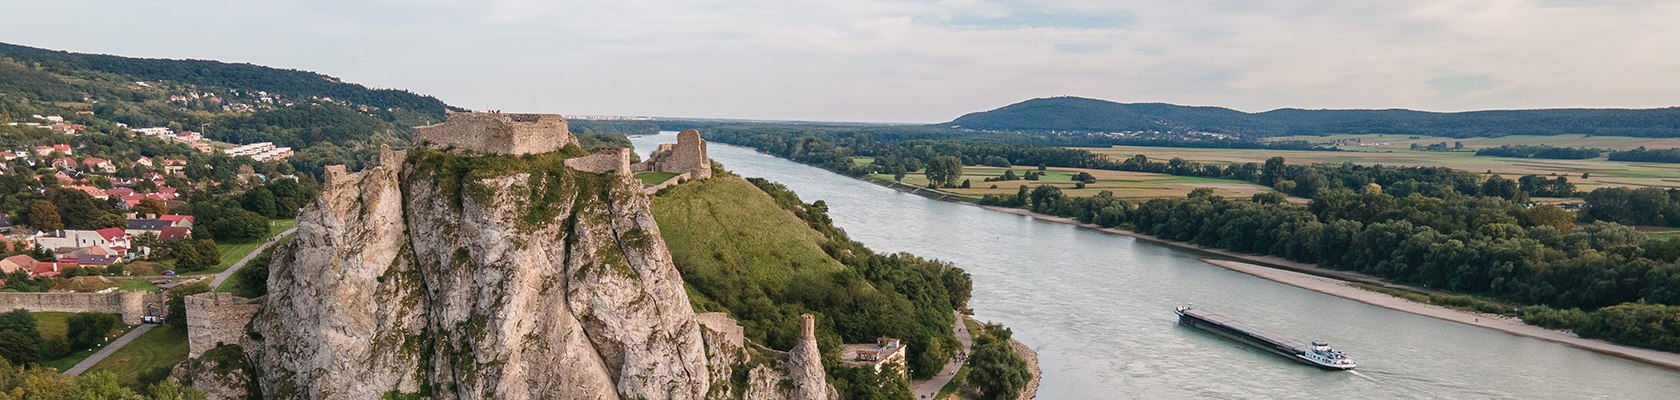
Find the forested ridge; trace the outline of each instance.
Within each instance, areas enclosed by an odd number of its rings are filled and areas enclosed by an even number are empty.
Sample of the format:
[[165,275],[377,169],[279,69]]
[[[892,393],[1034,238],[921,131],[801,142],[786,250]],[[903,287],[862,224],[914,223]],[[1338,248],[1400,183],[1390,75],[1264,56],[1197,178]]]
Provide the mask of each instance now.
[[1178,130],[1221,133],[1249,137],[1359,133],[1405,134],[1460,137],[1486,137],[1512,135],[1584,134],[1653,137],[1680,137],[1680,107],[1652,109],[1567,109],[1499,110],[1442,113],[1397,109],[1371,110],[1313,110],[1288,108],[1256,113],[1250,113],[1219,107],[1187,106],[1159,103],[1123,103],[1075,97],[1054,97],[1033,99],[992,110],[967,114],[937,126],[977,130],[1030,131],[1086,131],[1109,132]]
[[[1116,162],[1083,150],[976,141],[934,141],[855,132],[767,132],[763,130],[715,128],[708,132],[710,140],[744,146],[854,176],[923,169],[941,157],[955,157],[970,165],[992,163],[1109,169],[1242,179],[1278,189],[1243,199],[1223,198],[1203,188],[1184,198],[1164,198],[1135,203],[1104,193],[1091,197],[1067,197],[1056,186],[1024,187],[1015,196],[986,196],[980,203],[1016,207],[1185,242],[1249,253],[1273,255],[1334,269],[1357,271],[1420,287],[1481,296],[1447,297],[1461,306],[1517,316],[1537,325],[1571,329],[1581,335],[1670,351],[1680,350],[1680,239],[1654,240],[1626,225],[1604,221],[1680,223],[1680,190],[1601,188],[1586,195],[1589,211],[1573,213],[1555,206],[1525,204],[1528,197],[1579,195],[1567,177],[1526,176],[1510,179],[1436,167],[1393,167],[1344,164],[1288,164],[1279,156],[1264,163],[1204,164],[1175,159],[1162,161],[1139,156]],[[1285,201],[1284,192],[1311,199],[1306,206]],[[869,165],[852,162],[854,156],[875,157]]]

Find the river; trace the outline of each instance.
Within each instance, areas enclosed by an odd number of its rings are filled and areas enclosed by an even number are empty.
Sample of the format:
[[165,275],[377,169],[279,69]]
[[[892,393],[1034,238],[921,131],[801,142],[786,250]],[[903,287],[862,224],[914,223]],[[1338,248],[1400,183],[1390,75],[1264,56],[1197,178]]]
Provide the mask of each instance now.
[[[1003,323],[1013,329],[1015,337],[1037,350],[1043,373],[1039,399],[1298,399],[1321,398],[1401,399],[1680,399],[1680,372],[1561,345],[1367,305],[1265,280],[1200,262],[1195,254],[1126,237],[911,195],[741,147],[709,143],[709,156],[741,176],[766,178],[794,189],[804,201],[826,200],[832,219],[855,239],[881,252],[906,252],[953,262],[973,275],[974,291],[971,303],[977,318]],[[1356,373],[1323,371],[1201,331],[1177,325],[1172,307],[1188,303],[1226,315],[1260,328],[1304,340],[1324,340],[1355,358],[1360,366]],[[631,138],[642,157],[658,144],[675,142],[674,132]]]

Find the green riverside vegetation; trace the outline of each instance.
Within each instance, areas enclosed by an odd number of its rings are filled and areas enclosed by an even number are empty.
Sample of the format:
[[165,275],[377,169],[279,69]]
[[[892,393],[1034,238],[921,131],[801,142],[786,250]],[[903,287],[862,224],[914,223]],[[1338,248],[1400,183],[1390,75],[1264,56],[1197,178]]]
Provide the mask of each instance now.
[[[818,338],[821,349],[837,349],[839,344],[869,342],[880,336],[899,337],[909,343],[910,376],[920,379],[934,375],[949,361],[958,345],[953,334],[954,310],[965,308],[972,286],[967,274],[955,266],[906,254],[877,254],[851,239],[831,224],[822,201],[806,204],[783,186],[759,179],[743,179],[714,166],[714,177],[673,187],[654,198],[654,215],[698,311],[726,311],[741,322],[749,339],[777,349],[791,348],[798,338],[798,314],[812,313],[818,316]],[[900,379],[838,367],[836,353],[825,354],[832,381],[851,399],[890,395],[875,390],[898,390]]]

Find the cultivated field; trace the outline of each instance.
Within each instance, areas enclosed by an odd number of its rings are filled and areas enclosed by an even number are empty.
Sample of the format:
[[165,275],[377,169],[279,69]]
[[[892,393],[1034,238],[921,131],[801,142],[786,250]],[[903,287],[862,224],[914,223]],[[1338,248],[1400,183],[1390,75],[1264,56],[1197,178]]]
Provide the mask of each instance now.
[[[1561,160],[1485,157],[1477,157],[1470,151],[1415,151],[1409,149],[1409,144],[1390,144],[1379,146],[1360,146],[1343,144],[1344,151],[1295,151],[1248,149],[1223,149],[1119,146],[1090,150],[1118,160],[1141,154],[1153,160],[1164,160],[1176,157],[1192,161],[1224,163],[1262,163],[1272,156],[1283,156],[1288,163],[1345,163],[1408,166],[1439,166],[1479,173],[1491,172],[1512,179],[1525,175],[1565,175],[1581,190],[1586,191],[1605,186],[1653,187],[1680,188],[1680,164],[1613,162],[1602,158],[1583,160]],[[1680,145],[1680,139],[1639,139],[1654,142],[1667,142]],[[1423,142],[1438,143],[1444,138],[1433,138]],[[1529,142],[1529,144],[1561,144],[1546,142]],[[1470,142],[1466,139],[1465,148],[1471,148]],[[1482,140],[1518,140],[1504,138]],[[1401,139],[1406,136],[1387,135]],[[1390,149],[1383,146],[1399,146]]]
[[[1029,171],[1036,171],[1036,167],[1001,168],[997,167],[965,166],[963,179],[970,180],[971,188],[949,188],[940,190],[976,198],[989,194],[1015,195],[1021,186],[1035,187],[1041,185],[1051,185],[1061,188],[1064,194],[1075,196],[1093,196],[1104,190],[1111,191],[1118,197],[1136,200],[1164,197],[1182,197],[1196,188],[1211,188],[1220,196],[1246,198],[1263,191],[1272,190],[1262,186],[1235,180],[1178,176],[1150,173],[1087,169],[1049,168],[1039,180],[1023,180],[984,182],[986,178],[1002,176],[1005,170],[1013,169],[1018,177]],[[1099,181],[1087,185],[1082,189],[1077,189],[1072,177],[1080,171],[1091,173]],[[901,183],[926,187],[928,180],[921,172],[906,174]],[[873,174],[867,178],[885,182],[894,181],[890,174]]]

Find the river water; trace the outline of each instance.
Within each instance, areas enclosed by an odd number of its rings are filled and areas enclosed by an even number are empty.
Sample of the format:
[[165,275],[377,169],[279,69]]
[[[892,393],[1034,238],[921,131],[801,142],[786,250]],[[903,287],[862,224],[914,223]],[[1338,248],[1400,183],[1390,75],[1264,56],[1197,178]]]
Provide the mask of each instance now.
[[[953,262],[973,275],[975,317],[1012,327],[1015,337],[1037,350],[1043,373],[1039,399],[1297,399],[1320,398],[1403,399],[1680,399],[1680,372],[1556,344],[1380,308],[1265,280],[1200,262],[1195,254],[1115,235],[911,195],[740,147],[709,143],[710,156],[741,176],[766,178],[794,189],[804,201],[826,200],[832,219],[855,239],[880,252],[906,252]],[[1260,328],[1302,340],[1324,340],[1355,358],[1360,366],[1356,373],[1323,371],[1176,323],[1172,308],[1189,302]],[[631,138],[642,157],[659,144],[675,142],[674,132]]]

